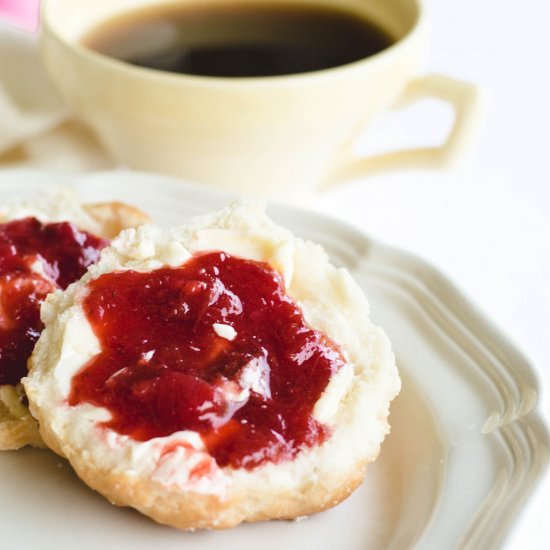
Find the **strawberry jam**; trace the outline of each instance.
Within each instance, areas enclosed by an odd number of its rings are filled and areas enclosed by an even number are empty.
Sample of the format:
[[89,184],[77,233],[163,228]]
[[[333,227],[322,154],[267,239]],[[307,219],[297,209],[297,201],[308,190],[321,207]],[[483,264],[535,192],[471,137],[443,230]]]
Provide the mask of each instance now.
[[107,245],[106,241],[78,229],[72,224],[67,222],[44,224],[34,218],[25,218],[0,225],[0,385],[7,384],[16,385],[27,372],[27,361],[43,327],[40,318],[40,305],[48,293],[58,288],[64,288],[81,277],[89,265],[97,261],[101,249]]
[[299,307],[286,293],[281,275],[267,264],[233,257],[223,252],[213,252],[194,256],[179,268],[162,268],[149,273],[129,271],[106,274],[89,283],[82,306],[103,349],[73,378],[69,404],[74,405],[85,402],[109,409],[112,417],[104,426],[140,441],[168,435],[181,430],[199,431],[209,452],[220,466],[253,468],[263,463],[292,459],[299,449],[319,444],[329,436],[329,428],[313,419],[313,408],[334,373],[343,365],[344,360],[337,346],[324,335],[308,326]]

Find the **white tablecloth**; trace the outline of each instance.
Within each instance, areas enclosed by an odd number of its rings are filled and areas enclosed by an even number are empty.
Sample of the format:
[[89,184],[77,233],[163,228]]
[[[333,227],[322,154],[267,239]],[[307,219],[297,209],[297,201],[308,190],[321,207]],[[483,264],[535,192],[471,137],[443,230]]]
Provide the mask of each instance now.
[[[419,172],[396,173],[346,184],[317,199],[314,207],[341,217],[379,239],[416,252],[438,266],[538,364],[546,381],[550,383],[550,171],[549,167],[550,81],[546,74],[550,50],[547,38],[550,5],[539,0],[461,0],[424,0],[432,19],[431,49],[425,67],[426,72],[440,72],[482,84],[489,94],[487,117],[476,150],[467,166],[453,173]],[[53,89],[47,85],[29,39],[0,25],[0,167],[30,166],[81,171],[115,166],[86,129],[67,118],[67,112]],[[365,137],[363,150],[377,150],[385,144],[431,143],[441,138],[450,124],[449,113],[440,105],[428,103],[379,121]],[[550,480],[537,495],[507,548],[545,549],[550,538],[550,523],[546,519],[550,504]]]

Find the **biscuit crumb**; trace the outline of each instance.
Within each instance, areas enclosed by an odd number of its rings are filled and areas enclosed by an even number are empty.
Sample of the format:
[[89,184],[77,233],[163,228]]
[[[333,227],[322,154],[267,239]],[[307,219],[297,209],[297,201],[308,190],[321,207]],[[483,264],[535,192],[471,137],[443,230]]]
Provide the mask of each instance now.
[[232,341],[236,338],[237,334],[236,330],[230,325],[226,324],[218,323],[213,323],[213,330],[217,335],[230,341]]

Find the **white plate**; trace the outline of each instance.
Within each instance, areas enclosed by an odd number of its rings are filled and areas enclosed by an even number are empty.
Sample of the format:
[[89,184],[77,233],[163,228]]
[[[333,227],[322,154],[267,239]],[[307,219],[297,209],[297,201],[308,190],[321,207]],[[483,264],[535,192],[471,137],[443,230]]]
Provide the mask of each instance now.
[[[394,404],[391,415],[392,431],[377,462],[370,468],[364,485],[338,507],[300,522],[275,522],[241,526],[231,531],[184,533],[156,524],[129,509],[117,509],[80,483],[66,462],[46,451],[30,449],[0,454],[0,539],[3,548],[152,549],[210,549],[290,550],[302,548],[360,550],[419,548],[498,548],[517,521],[521,509],[546,470],[550,445],[548,428],[537,406],[540,383],[530,362],[462,297],[444,276],[414,256],[381,245],[341,222],[310,212],[275,206],[269,208],[273,218],[299,235],[323,244],[336,264],[347,266],[371,299],[373,319],[387,330],[392,340],[404,382],[402,392]],[[43,185],[61,182],[75,185],[84,201],[123,200],[143,208],[161,225],[170,226],[227,203],[229,198],[207,189],[160,176],[115,171],[75,177],[24,171],[0,171],[0,200],[35,194]]]

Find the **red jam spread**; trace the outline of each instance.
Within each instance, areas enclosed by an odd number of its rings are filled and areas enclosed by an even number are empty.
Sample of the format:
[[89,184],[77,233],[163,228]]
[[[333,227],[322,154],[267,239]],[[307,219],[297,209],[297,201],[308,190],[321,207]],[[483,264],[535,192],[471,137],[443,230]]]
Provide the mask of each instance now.
[[[267,264],[233,257],[223,252],[212,252],[194,256],[179,268],[162,268],[149,273],[129,271],[106,274],[88,284],[89,294],[83,299],[83,308],[103,350],[73,378],[69,404],[74,405],[85,402],[109,409],[113,417],[102,425],[140,441],[168,435],[181,430],[199,431],[210,453],[220,466],[251,469],[263,463],[291,459],[302,448],[317,445],[330,436],[329,428],[313,419],[313,408],[334,373],[345,363],[340,351],[328,337],[308,326],[299,307],[286,293],[281,275]],[[230,325],[229,333],[218,330],[219,325]]]
[[31,353],[43,327],[40,318],[40,305],[48,293],[58,288],[65,288],[84,274],[88,266],[97,260],[101,249],[107,245],[106,241],[78,229],[72,224],[67,222],[44,224],[33,217],[0,224],[0,385],[7,384],[16,385],[27,372],[27,361]]

